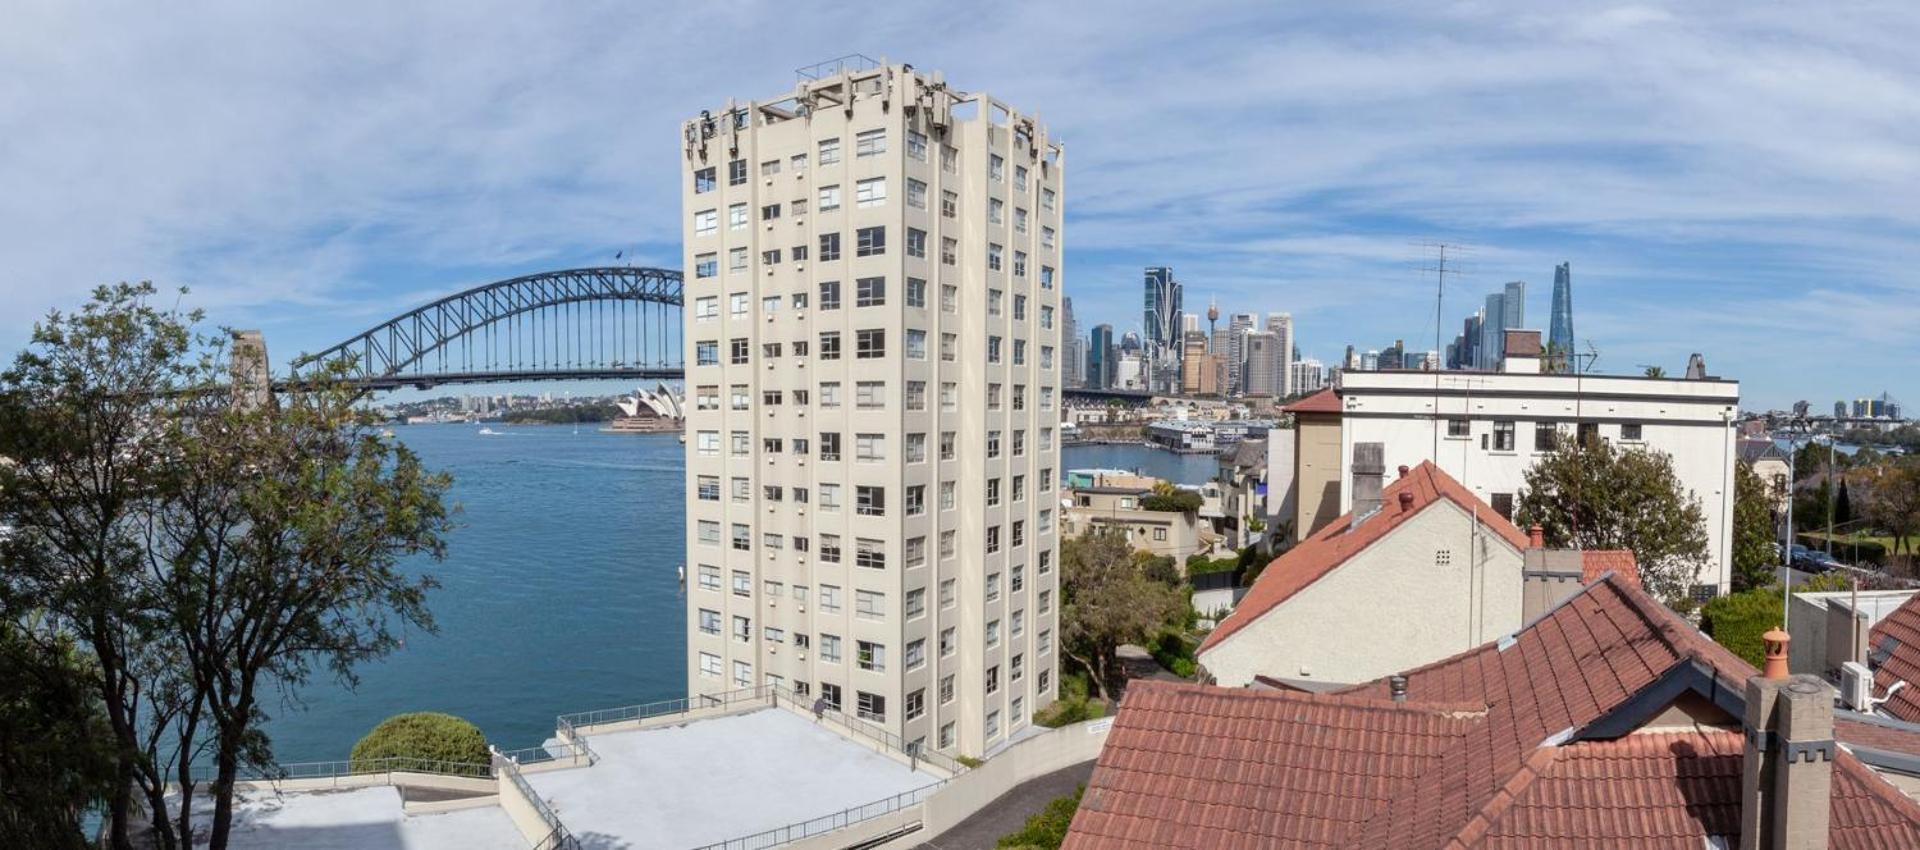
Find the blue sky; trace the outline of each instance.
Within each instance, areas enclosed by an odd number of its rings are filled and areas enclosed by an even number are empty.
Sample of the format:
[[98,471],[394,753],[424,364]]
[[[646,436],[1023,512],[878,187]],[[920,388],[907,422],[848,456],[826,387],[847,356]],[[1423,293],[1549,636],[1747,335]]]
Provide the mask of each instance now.
[[1035,110],[1068,145],[1065,283],[1083,322],[1137,326],[1142,265],[1173,265],[1194,309],[1293,313],[1304,353],[1331,360],[1349,343],[1365,348],[1433,340],[1433,289],[1416,242],[1469,244],[1468,271],[1445,308],[1448,329],[1507,279],[1530,282],[1529,324],[1544,326],[1554,264],[1573,262],[1578,334],[1601,351],[1600,370],[1629,372],[1651,362],[1676,372],[1694,350],[1718,373],[1742,380],[1749,407],[1889,392],[1920,406],[1920,84],[1920,18],[1908,4],[1601,3],[759,3],[454,3],[92,4],[14,0],[0,41],[0,339],[17,348],[37,315],[79,302],[94,284],[138,278],[190,287],[216,323],[265,329],[276,359],[318,348],[437,295],[513,274],[609,261],[616,250],[669,266],[678,259],[677,122],[704,107],[786,91],[794,68],[855,50],[946,72],[951,82]]

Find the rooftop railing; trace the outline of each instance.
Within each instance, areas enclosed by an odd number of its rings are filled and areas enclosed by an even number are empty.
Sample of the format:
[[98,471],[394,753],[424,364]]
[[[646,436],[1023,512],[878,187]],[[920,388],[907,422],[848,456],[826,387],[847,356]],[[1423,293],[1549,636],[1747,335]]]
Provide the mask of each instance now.
[[[967,770],[966,766],[950,756],[918,747],[887,730],[829,707],[816,715],[824,722],[832,723],[857,736],[867,738],[901,754],[936,767],[954,776]],[[785,703],[807,712],[813,712],[812,704],[788,690],[776,688],[776,701]]]
[[759,850],[781,846],[789,843],[839,830],[918,805],[924,801],[945,784],[944,780],[835,813],[700,847],[694,850]]
[[493,766],[509,779],[517,791],[535,811],[547,828],[547,834],[532,844],[532,850],[580,850],[579,842],[564,825],[554,811],[526,780],[513,760],[503,757],[496,757]]
[[[322,779],[398,773],[405,772],[476,778],[492,778],[489,765],[408,757],[383,757],[385,758],[327,761],[281,764],[265,770],[244,770],[236,777],[237,781],[253,782]],[[216,769],[210,766],[194,768],[193,775],[195,783],[212,782],[216,777]]]
[[795,69],[796,76],[804,80],[817,80],[838,74],[844,71],[856,73],[867,71],[880,67],[880,62],[863,54],[854,53]]
[[540,764],[549,762],[570,760],[577,761],[584,760],[590,765],[599,758],[588,745],[585,738],[577,735],[569,738],[565,736],[554,742],[531,747],[499,752],[501,756],[509,759],[520,765]]
[[571,736],[578,736],[577,728],[624,722],[637,721],[707,709],[727,709],[755,702],[768,703],[772,697],[772,686],[763,685],[716,694],[673,699],[621,707],[561,715],[556,720],[556,727]]

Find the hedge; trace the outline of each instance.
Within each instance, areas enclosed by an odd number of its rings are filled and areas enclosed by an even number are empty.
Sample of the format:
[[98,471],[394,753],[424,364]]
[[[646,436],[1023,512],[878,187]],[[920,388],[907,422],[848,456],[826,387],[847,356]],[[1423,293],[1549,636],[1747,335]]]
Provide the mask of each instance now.
[[[1853,541],[1837,534],[1833,539],[1833,556],[1842,562],[1858,565],[1883,565],[1887,563],[1888,548],[1885,544],[1871,540]],[[1826,534],[1806,532],[1796,535],[1796,542],[1810,549],[1825,551],[1827,544]]]
[[350,758],[355,767],[384,758],[410,758],[466,764],[488,765],[491,761],[486,738],[479,728],[463,718],[436,712],[418,712],[393,716],[379,724],[353,747]]
[[1022,829],[1002,837],[996,842],[997,847],[1012,850],[1056,850],[1063,842],[1085,790],[1085,786],[1081,785],[1071,794],[1065,795],[1050,801],[1042,811],[1029,817]]

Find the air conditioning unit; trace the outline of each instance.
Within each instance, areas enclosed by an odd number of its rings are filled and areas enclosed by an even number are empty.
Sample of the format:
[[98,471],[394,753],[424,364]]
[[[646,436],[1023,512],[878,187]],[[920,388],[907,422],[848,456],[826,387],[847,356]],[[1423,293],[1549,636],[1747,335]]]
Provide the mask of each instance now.
[[1872,705],[1873,674],[1865,665],[1855,661],[1849,661],[1842,664],[1840,694],[1844,704],[1851,709],[1865,713],[1871,713]]

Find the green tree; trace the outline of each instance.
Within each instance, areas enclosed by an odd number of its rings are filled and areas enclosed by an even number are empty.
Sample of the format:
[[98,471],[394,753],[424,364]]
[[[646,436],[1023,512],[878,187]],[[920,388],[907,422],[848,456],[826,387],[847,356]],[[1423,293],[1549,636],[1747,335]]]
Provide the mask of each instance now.
[[271,744],[259,727],[276,688],[305,683],[316,667],[351,685],[357,664],[392,652],[403,628],[434,629],[424,598],[437,581],[399,568],[412,555],[440,559],[451,520],[444,499],[447,477],[430,472],[403,444],[381,438],[374,418],[354,405],[358,392],[345,381],[349,363],[324,364],[272,404],[254,405],[237,392],[196,392],[178,410],[165,434],[177,449],[159,525],[182,554],[165,580],[161,605],[179,638],[212,728],[213,810],[208,832],[212,850],[222,850],[231,828],[233,787],[241,766],[271,767]]
[[1637,447],[1622,451],[1605,441],[1564,441],[1526,472],[1515,520],[1521,527],[1541,525],[1548,545],[1586,549],[1632,549],[1644,584],[1656,596],[1670,601],[1685,597],[1693,577],[1707,561],[1708,549],[1705,515],[1697,498],[1689,496],[1681,485],[1666,454]]
[[1897,464],[1889,462],[1882,467],[1873,486],[1873,495],[1867,506],[1867,516],[1875,525],[1889,533],[1893,539],[1891,550],[1892,554],[1899,554],[1903,549],[1910,555],[1914,550],[1909,536],[1920,530],[1920,462],[1909,461]]
[[82,812],[110,797],[116,776],[114,740],[94,683],[93,672],[70,638],[59,632],[37,627],[10,614],[0,621],[0,781],[0,846],[79,850],[91,845],[82,831]]
[[1061,612],[1062,652],[1089,672],[1092,684],[1100,699],[1109,701],[1124,677],[1116,654],[1120,645],[1145,643],[1167,624],[1183,620],[1186,604],[1183,593],[1166,584],[1149,578],[1122,533],[1097,529],[1064,542],[1061,552],[1061,579],[1064,602]]
[[1776,537],[1772,514],[1772,499],[1769,486],[1742,461],[1735,464],[1735,495],[1732,548],[1733,581],[1735,591],[1764,585],[1773,580],[1771,567],[1777,563]]
[[1002,850],[1057,850],[1063,843],[1084,793],[1086,785],[1079,785],[1074,792],[1050,801],[1043,810],[1029,817],[1020,830],[1001,837],[996,843],[996,847]]
[[1658,379],[1667,377],[1663,367],[1650,365],[1645,367],[1643,373],[1645,377]]

